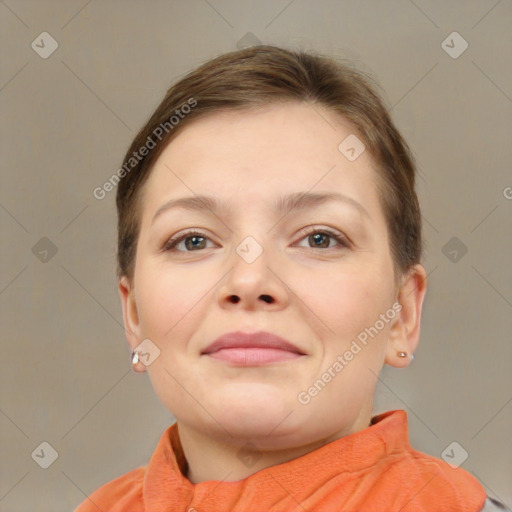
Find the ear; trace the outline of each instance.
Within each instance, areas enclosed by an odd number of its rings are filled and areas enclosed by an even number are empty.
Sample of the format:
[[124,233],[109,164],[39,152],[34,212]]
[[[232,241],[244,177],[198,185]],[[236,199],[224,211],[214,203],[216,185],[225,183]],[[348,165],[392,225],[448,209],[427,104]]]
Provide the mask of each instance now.
[[[122,305],[124,323],[126,339],[129,346],[132,352],[140,343],[141,338],[139,320],[133,285],[127,276],[123,276],[119,278],[118,285],[118,289]],[[135,371],[143,370],[140,362],[133,367]]]
[[[420,264],[415,264],[403,278],[397,294],[397,302],[402,306],[390,331],[390,338],[387,347],[385,363],[391,366],[401,368],[409,365],[411,357],[416,349],[419,341],[421,316],[423,303],[425,297],[427,286],[427,274],[425,268]],[[398,352],[405,352],[408,356],[402,357],[398,356]]]

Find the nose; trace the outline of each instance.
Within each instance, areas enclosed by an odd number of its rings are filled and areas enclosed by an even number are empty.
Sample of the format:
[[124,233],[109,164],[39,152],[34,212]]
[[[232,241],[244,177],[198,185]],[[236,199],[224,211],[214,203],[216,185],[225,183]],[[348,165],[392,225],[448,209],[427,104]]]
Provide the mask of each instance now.
[[219,302],[222,307],[229,308],[237,307],[249,310],[268,309],[277,310],[285,307],[289,302],[290,291],[286,283],[286,277],[276,258],[271,258],[271,250],[263,250],[256,259],[246,258],[242,251],[235,251],[230,261],[231,268],[221,286],[218,293]]

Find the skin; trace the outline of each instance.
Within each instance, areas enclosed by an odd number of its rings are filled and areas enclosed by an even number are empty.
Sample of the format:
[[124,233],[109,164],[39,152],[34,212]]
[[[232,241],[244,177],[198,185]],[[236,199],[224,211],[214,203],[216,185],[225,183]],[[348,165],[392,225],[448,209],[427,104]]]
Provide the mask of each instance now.
[[[370,424],[377,377],[384,364],[399,367],[407,366],[419,340],[421,312],[427,284],[425,268],[418,263],[405,277],[395,281],[387,227],[377,193],[377,176],[368,150],[351,162],[337,149],[341,141],[355,131],[347,120],[320,106],[290,101],[247,112],[218,112],[199,119],[184,128],[157,159],[142,196],[141,223],[133,278],[121,277],[119,287],[128,344],[133,351],[144,339],[151,339],[161,353],[148,367],[139,362],[134,370],[148,372],[153,387],[162,404],[176,417],[181,441],[188,464],[187,478],[194,483],[210,480],[237,481],[267,467],[291,460],[337,439],[366,428]],[[293,342],[306,354],[300,358],[263,366],[243,367],[221,362],[200,352],[220,335],[233,330],[251,331],[267,330]],[[397,301],[403,309],[307,404],[299,403],[297,394],[311,387],[364,330],[374,324]],[[283,194],[338,191],[360,203],[368,213],[367,217],[348,204],[333,202],[281,216],[273,211],[270,204]],[[217,213],[170,209],[151,221],[159,208],[171,199],[204,194],[225,200],[231,210]],[[246,236],[253,236],[264,252],[250,264],[235,251]],[[205,239],[181,241],[173,252],[161,250],[168,239],[192,227],[202,232]],[[346,248],[329,236],[316,241],[311,235],[322,231],[328,227],[346,237],[350,244]],[[241,448],[259,460],[248,468],[238,455]],[[306,227],[318,228],[310,233],[303,231]],[[402,350],[408,357],[397,356]]]

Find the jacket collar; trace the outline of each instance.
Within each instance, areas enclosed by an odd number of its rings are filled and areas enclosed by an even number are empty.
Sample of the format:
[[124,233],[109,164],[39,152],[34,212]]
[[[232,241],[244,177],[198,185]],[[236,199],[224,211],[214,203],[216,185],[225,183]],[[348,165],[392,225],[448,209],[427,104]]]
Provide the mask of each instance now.
[[369,427],[336,440],[293,460],[261,470],[242,480],[233,482],[209,481],[194,484],[185,477],[187,462],[180,442],[177,422],[164,432],[148,465],[143,487],[145,510],[162,512],[195,509],[199,512],[241,510],[247,511],[334,510],[342,509],[348,512],[362,506],[367,510],[399,510],[403,512],[435,510],[479,511],[485,500],[485,491],[476,479],[462,469],[454,469],[443,461],[414,450],[410,447],[406,412],[401,409],[380,414],[374,417]]

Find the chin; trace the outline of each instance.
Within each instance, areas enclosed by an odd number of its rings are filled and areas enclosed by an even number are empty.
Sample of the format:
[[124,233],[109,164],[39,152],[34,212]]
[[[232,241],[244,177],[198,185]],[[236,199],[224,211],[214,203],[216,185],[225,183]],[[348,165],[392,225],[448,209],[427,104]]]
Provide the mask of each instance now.
[[270,392],[267,388],[266,392],[254,393],[244,393],[240,390],[235,393],[220,394],[209,402],[211,405],[210,412],[231,435],[242,438],[247,437],[255,438],[268,436],[272,432],[280,435],[288,426],[288,421],[284,421],[287,416],[291,417],[297,406],[296,402],[283,396],[275,390]]

